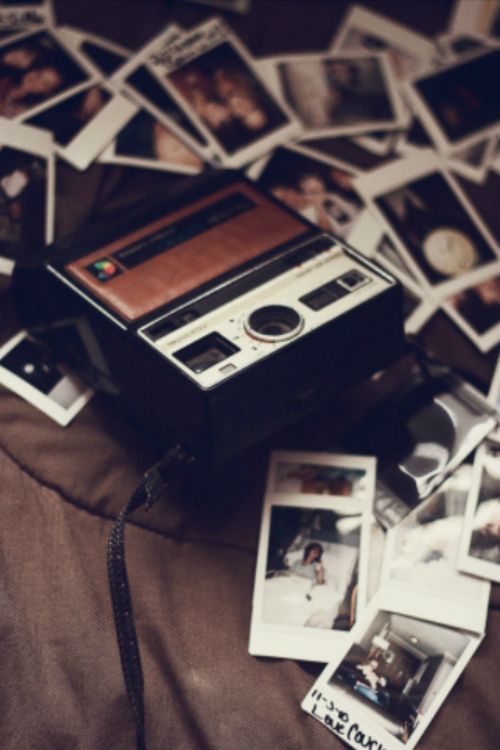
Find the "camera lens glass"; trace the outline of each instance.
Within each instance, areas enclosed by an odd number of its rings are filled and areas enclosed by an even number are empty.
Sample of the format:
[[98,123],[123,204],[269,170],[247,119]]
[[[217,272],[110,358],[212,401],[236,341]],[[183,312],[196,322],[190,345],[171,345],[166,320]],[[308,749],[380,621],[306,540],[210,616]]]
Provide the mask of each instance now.
[[278,341],[292,338],[298,334],[303,326],[303,319],[294,309],[283,305],[272,305],[259,308],[250,314],[246,323],[246,329],[249,334],[261,340],[270,341]]

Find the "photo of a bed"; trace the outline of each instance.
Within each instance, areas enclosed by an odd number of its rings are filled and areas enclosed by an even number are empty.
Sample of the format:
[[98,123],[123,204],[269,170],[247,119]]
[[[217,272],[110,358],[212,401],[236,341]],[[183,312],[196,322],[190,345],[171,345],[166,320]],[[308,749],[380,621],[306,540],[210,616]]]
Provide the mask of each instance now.
[[345,630],[349,630],[355,621],[361,520],[361,515],[345,516],[330,510],[275,505],[272,509],[269,546],[264,586],[262,618],[263,622],[290,626]]

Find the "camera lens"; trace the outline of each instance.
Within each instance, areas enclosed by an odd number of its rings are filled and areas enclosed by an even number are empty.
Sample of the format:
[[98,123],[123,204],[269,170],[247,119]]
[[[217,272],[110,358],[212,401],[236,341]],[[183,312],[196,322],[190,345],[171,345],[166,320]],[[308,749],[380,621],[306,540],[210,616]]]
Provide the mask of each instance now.
[[250,314],[245,325],[247,332],[255,338],[266,341],[280,341],[292,338],[298,334],[303,326],[303,319],[294,309],[287,306],[279,305],[272,305],[259,308]]

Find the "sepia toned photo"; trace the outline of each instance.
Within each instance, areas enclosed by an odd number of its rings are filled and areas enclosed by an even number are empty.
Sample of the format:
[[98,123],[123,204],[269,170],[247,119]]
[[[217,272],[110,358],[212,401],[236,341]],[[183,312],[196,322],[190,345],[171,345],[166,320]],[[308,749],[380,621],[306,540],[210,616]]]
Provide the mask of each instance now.
[[25,119],[27,113],[36,113],[93,80],[96,76],[88,66],[72,52],[64,46],[54,30],[43,30],[19,35],[0,44],[0,116],[12,119]]

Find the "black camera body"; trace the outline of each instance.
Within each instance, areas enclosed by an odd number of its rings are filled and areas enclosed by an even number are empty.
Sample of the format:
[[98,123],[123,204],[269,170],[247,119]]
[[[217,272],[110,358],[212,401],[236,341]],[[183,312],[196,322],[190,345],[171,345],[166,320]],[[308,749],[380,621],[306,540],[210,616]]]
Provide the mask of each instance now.
[[174,197],[130,212],[126,218],[55,244],[43,268],[18,270],[15,277],[20,312],[28,329],[45,340],[96,389],[107,394],[167,444],[180,443],[209,464],[217,464],[304,415],[402,355],[405,349],[402,292],[399,282],[358,253],[320,230],[261,190],[239,173],[217,173],[194,183]]

